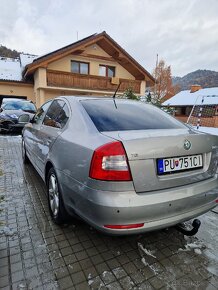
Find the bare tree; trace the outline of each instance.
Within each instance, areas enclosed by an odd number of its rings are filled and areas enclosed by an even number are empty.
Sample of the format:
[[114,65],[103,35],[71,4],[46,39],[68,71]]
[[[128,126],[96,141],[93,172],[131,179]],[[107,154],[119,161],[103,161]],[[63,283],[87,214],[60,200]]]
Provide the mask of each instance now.
[[156,101],[161,102],[171,97],[176,94],[179,90],[178,86],[174,86],[172,82],[172,80],[171,67],[167,65],[163,59],[161,59],[157,64],[156,68],[154,70],[153,75],[156,80],[156,82],[155,86],[151,88],[151,92],[154,97]]

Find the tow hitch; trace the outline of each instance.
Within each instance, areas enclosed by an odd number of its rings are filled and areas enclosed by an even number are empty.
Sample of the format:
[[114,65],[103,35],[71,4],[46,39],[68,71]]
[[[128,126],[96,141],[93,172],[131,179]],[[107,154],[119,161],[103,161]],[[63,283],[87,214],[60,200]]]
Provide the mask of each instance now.
[[186,228],[185,224],[178,224],[176,227],[177,230],[183,234],[187,236],[191,236],[195,235],[198,231],[200,227],[201,223],[202,222],[198,219],[194,219],[192,223],[193,228],[191,230],[187,228]]

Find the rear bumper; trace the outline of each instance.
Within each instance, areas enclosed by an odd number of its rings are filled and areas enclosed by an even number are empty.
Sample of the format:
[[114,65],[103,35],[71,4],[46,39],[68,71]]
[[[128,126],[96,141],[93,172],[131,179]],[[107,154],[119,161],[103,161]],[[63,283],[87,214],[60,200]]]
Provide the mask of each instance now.
[[[106,233],[117,235],[135,234],[165,228],[196,217],[204,213],[218,205],[215,201],[218,197],[218,183],[217,176],[213,178],[200,182],[191,185],[183,186],[172,189],[144,193],[138,194],[134,191],[119,192],[105,191],[93,189],[80,184],[77,185],[72,179],[58,172],[61,175],[59,180],[63,180],[61,184],[65,204],[68,211],[73,213],[75,212],[83,219],[96,228]],[[105,228],[105,225],[121,225],[138,224],[143,223],[143,227],[128,229],[111,229]]]

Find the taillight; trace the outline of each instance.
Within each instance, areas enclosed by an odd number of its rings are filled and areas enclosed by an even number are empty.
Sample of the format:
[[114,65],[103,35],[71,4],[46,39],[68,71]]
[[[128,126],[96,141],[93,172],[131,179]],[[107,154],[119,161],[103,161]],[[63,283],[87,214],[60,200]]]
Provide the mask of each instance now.
[[218,203],[218,199],[214,202]]
[[110,143],[106,144],[98,148],[94,151],[91,163],[89,176],[94,179],[102,180],[119,181],[128,181],[132,180],[132,179],[127,159],[126,153],[121,142],[117,141]]

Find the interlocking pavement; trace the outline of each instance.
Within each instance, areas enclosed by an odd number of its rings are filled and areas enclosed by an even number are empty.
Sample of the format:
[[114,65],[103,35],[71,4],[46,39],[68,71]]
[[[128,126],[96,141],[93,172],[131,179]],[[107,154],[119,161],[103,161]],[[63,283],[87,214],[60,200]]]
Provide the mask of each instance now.
[[21,155],[21,136],[0,136],[0,220],[2,224],[0,228],[0,289],[43,289],[47,290],[52,289],[118,289],[203,289],[214,290],[218,289],[218,213],[210,212],[201,217],[202,225],[197,236],[187,238],[173,228],[139,235],[122,237],[111,237],[98,232],[82,221],[72,220],[71,224],[61,227],[54,224],[51,220],[48,210],[44,183],[31,165],[23,165]]

